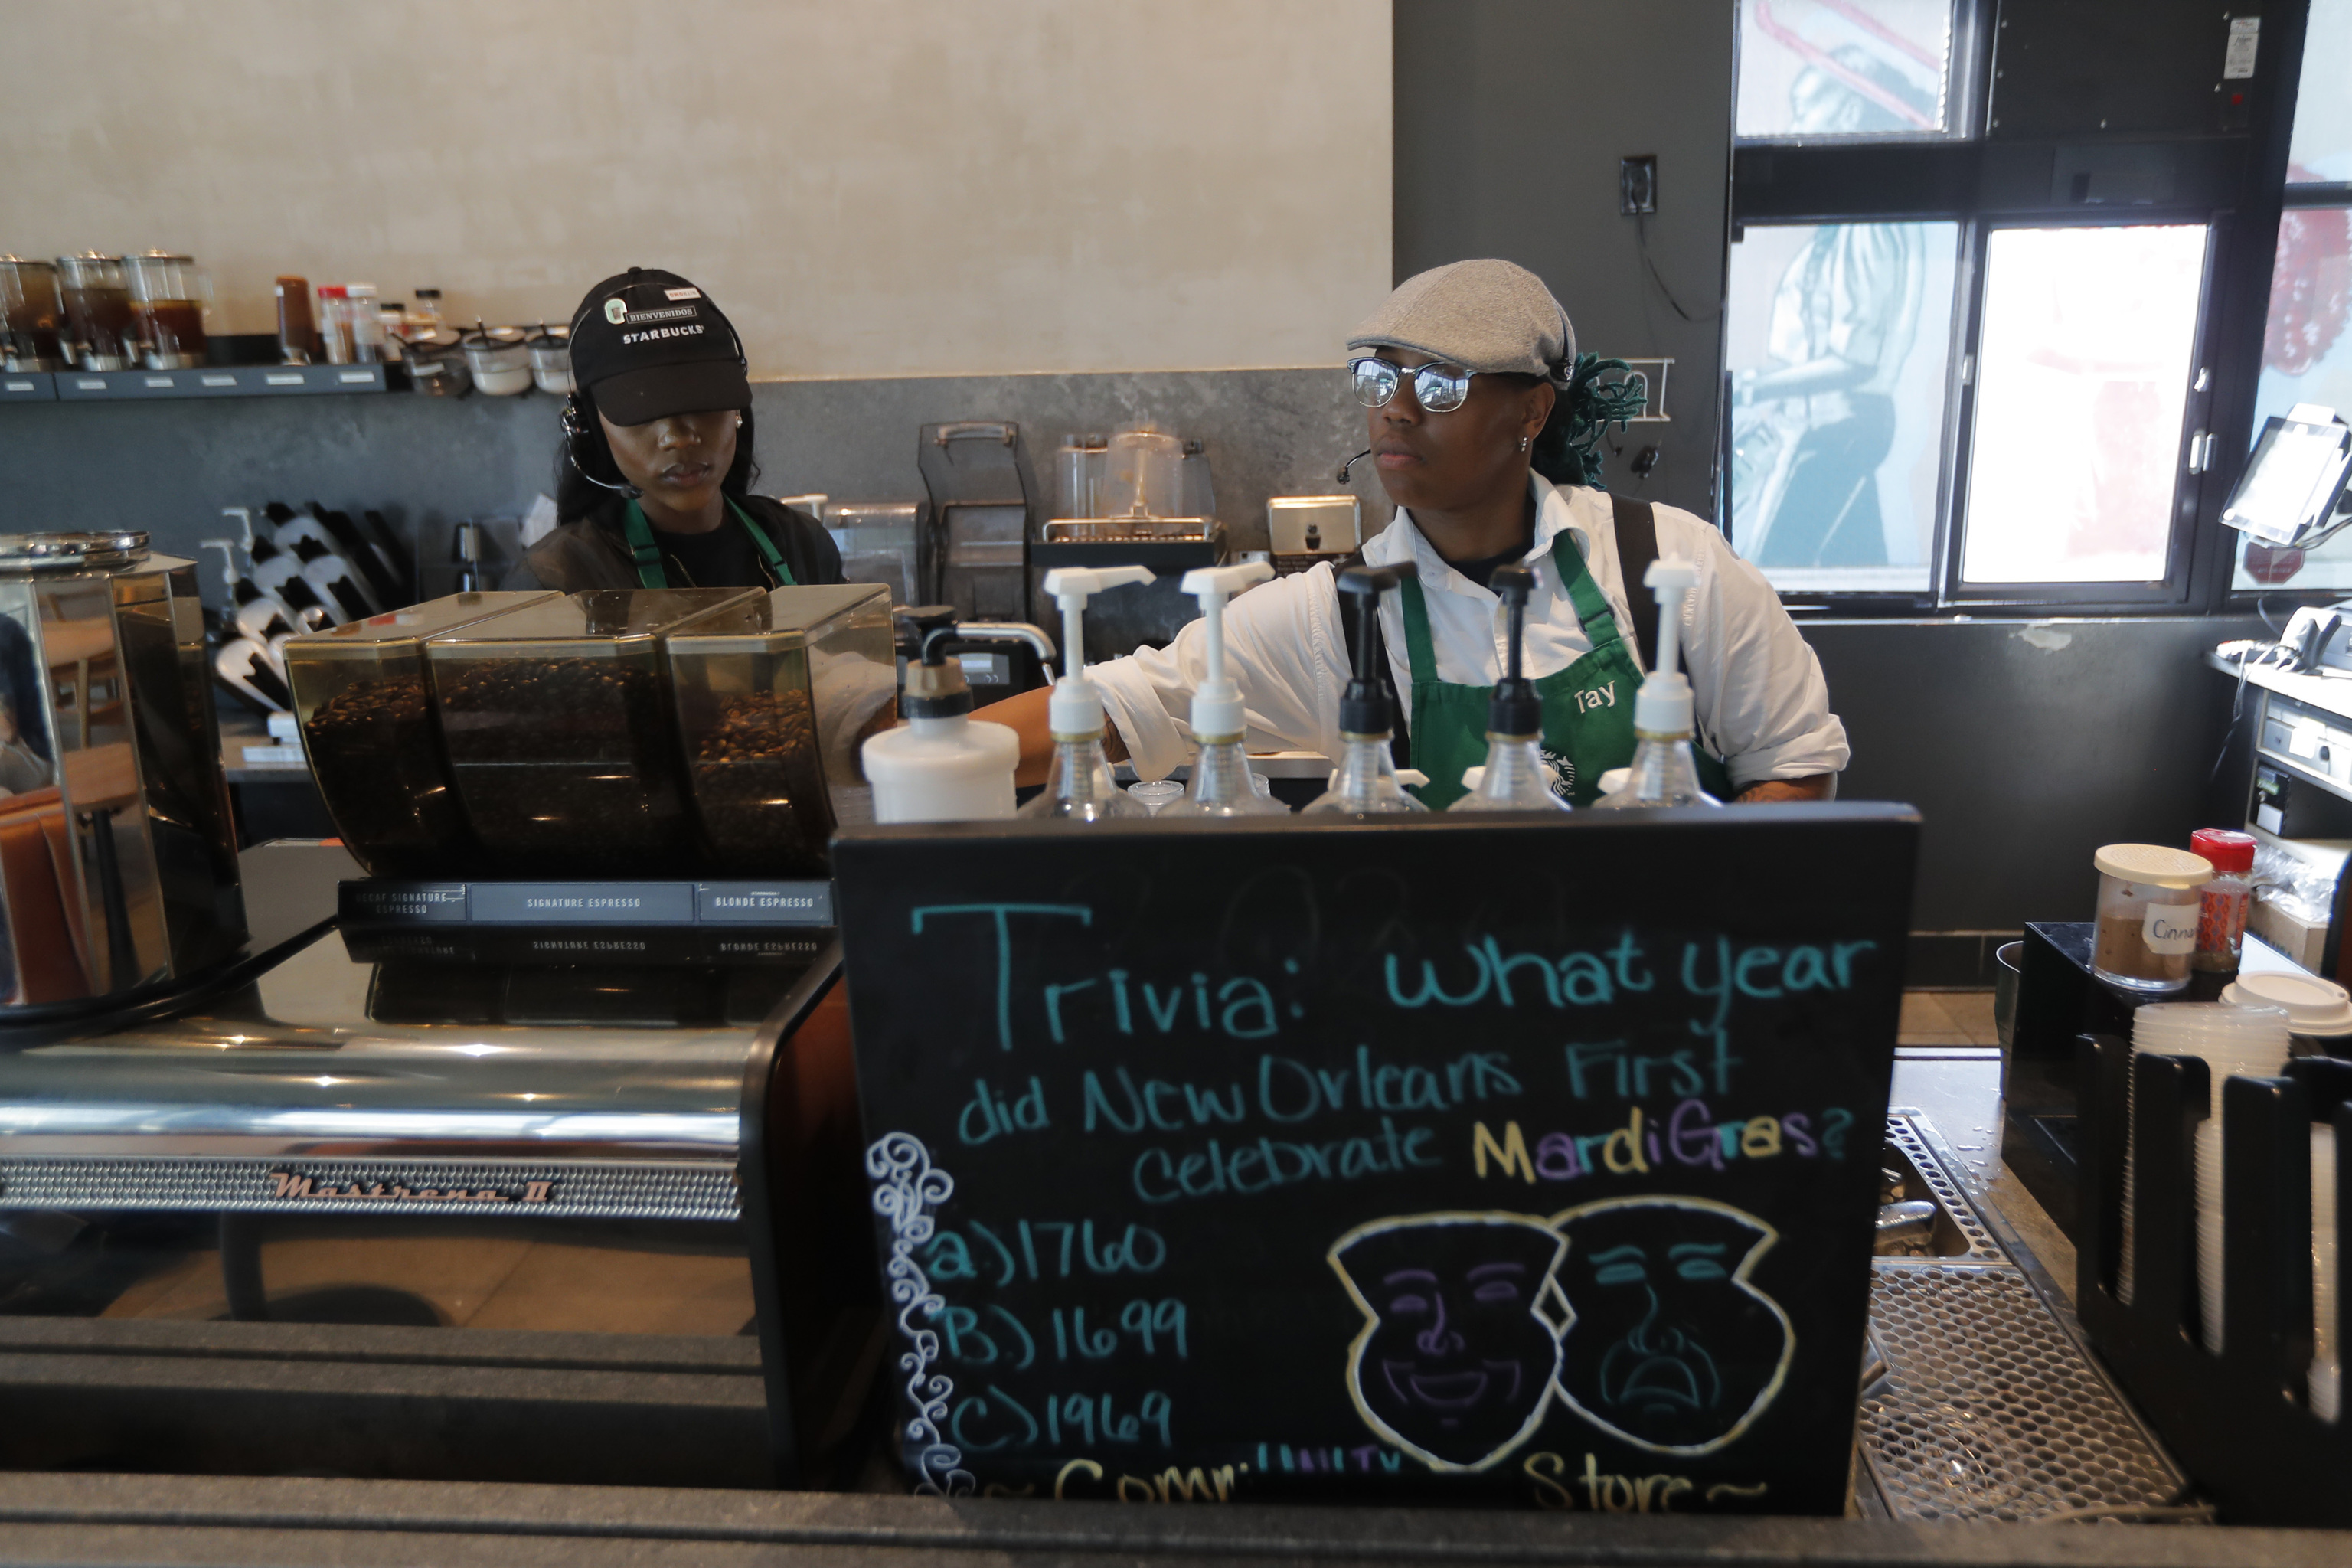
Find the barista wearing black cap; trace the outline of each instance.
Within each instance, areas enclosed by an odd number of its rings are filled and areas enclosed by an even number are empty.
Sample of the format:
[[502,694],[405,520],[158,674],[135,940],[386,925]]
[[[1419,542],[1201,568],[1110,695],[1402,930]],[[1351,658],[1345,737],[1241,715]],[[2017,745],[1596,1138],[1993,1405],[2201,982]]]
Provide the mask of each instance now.
[[746,587],[835,584],[844,581],[837,550],[824,528],[809,516],[748,491],[756,472],[751,399],[741,344],[726,317],[698,288],[671,272],[635,268],[593,287],[575,313],[569,338],[575,390],[565,406],[557,488],[558,526],[530,550],[506,585],[562,591],[645,587]]

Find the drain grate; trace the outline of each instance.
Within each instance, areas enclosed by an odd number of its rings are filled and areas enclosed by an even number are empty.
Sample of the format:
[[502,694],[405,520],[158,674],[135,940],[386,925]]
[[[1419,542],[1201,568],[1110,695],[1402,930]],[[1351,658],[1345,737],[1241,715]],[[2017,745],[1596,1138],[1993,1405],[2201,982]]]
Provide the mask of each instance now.
[[[1887,1144],[1903,1152],[1932,1194],[1934,1200],[1953,1221],[1969,1247],[1962,1261],[2007,1262],[2005,1254],[1920,1131],[1914,1120],[1917,1112],[1902,1112],[1887,1116],[1885,1138]],[[1909,1259],[1881,1258],[1879,1263],[1914,1263]]]
[[2082,1510],[2147,1508],[2173,1502],[2184,1483],[2108,1384],[2016,1268],[2010,1266],[1946,1263],[1874,1270],[1871,1323],[1888,1372],[1864,1394],[1860,1441],[1873,1478],[1895,1517],[1927,1520],[2033,1521]]

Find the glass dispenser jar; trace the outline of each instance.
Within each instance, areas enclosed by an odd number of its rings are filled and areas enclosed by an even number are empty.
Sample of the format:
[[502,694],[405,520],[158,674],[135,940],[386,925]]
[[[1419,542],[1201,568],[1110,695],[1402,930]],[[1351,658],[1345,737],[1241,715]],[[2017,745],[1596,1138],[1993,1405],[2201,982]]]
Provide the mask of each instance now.
[[424,647],[425,639],[557,596],[541,593],[465,593],[292,638],[285,644],[287,673],[310,770],[343,843],[373,876],[423,877],[459,870],[478,854],[454,795],[430,707]]
[[782,587],[679,627],[666,640],[668,670],[696,816],[714,863],[743,875],[826,876],[826,843],[837,823],[871,821],[870,788],[865,785],[857,757],[865,739],[897,723],[896,664],[889,596],[879,584]]
[[469,826],[493,864],[504,874],[549,877],[675,876],[691,851],[684,784],[664,691],[662,640],[682,622],[757,595],[756,590],[720,589],[596,590],[547,600],[426,640],[425,650],[453,784]]
[[58,259],[69,358],[78,368],[89,371],[116,371],[134,368],[138,342],[122,258],[96,252],[87,252]]
[[205,363],[207,347],[203,311],[210,295],[209,280],[190,257],[152,250],[125,259],[134,327],[142,342],[142,359],[147,368],[167,370],[194,368]]
[[66,367],[62,345],[62,310],[57,268],[49,262],[0,255],[0,311],[5,311],[5,331],[0,331],[0,361],[8,371],[56,371]]

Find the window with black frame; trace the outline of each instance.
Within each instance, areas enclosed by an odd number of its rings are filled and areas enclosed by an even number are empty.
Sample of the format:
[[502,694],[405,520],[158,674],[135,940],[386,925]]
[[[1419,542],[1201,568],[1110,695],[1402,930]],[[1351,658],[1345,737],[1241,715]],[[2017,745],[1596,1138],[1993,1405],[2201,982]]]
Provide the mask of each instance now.
[[[2188,598],[2210,369],[2205,341],[2218,243],[2210,206],[2167,171],[2133,191],[2130,154],[2087,137],[2082,152],[2053,132],[2050,164],[2025,200],[1986,198],[1995,184],[1988,126],[2012,168],[2020,128],[2000,132],[2000,47],[2014,46],[1991,0],[1740,0],[1733,234],[1727,273],[1724,521],[1735,546],[1789,598],[1861,607],[2162,605]],[[2221,70],[2219,23],[2210,68]]]
[[[2271,417],[2286,416],[2299,405],[2316,405],[2352,420],[2352,0],[2312,0],[2308,18],[2257,388],[2253,429],[2258,436]],[[2239,591],[2352,590],[2352,530],[2312,550],[2275,548],[2248,535],[2236,540],[2232,588]]]

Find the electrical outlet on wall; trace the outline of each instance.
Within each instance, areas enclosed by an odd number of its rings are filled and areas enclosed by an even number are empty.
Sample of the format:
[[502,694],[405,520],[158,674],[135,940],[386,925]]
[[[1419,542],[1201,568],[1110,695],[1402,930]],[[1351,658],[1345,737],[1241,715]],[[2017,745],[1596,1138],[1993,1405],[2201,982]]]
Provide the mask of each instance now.
[[1621,216],[1655,215],[1656,209],[1656,159],[1654,154],[1621,158],[1620,173],[1621,193]]

